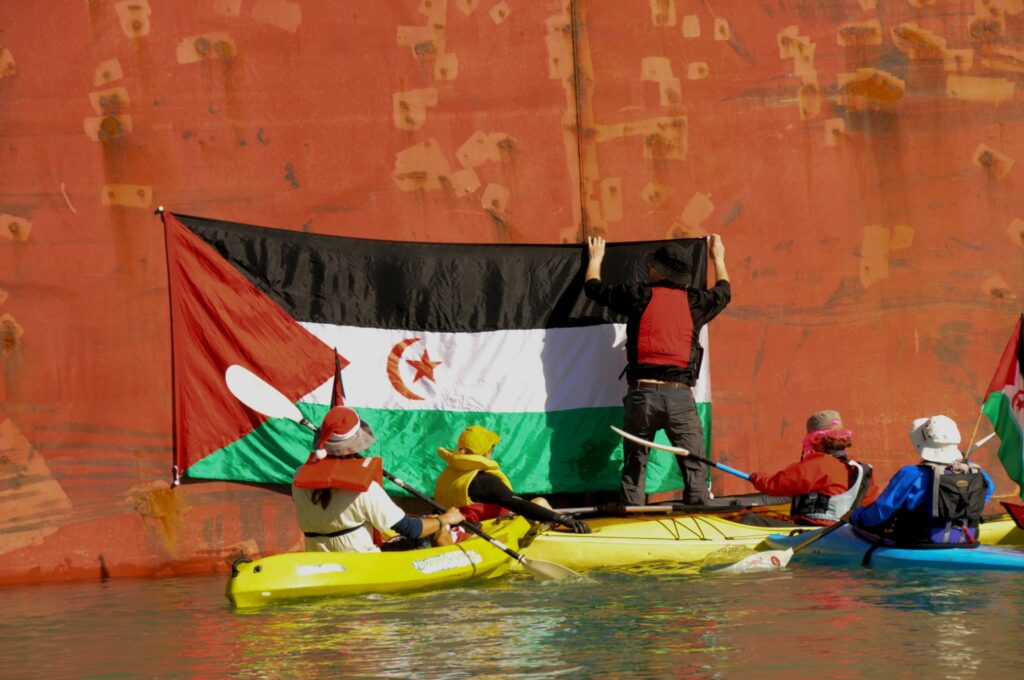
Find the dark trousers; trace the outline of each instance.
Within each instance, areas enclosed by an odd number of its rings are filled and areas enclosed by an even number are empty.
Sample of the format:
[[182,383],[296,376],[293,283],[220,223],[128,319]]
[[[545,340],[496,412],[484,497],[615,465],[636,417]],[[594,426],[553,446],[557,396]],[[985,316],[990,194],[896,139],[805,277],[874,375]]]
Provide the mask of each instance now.
[[[692,391],[685,387],[645,383],[636,383],[626,395],[623,401],[625,409],[623,430],[650,441],[658,430],[664,430],[673,446],[681,447],[690,451],[692,455],[687,457],[676,456],[685,484],[684,504],[704,504],[708,503],[707,471],[705,466],[692,458],[704,456],[704,435]],[[624,444],[624,460],[621,484],[621,501],[627,505],[646,505],[645,482],[649,449],[625,439]]]

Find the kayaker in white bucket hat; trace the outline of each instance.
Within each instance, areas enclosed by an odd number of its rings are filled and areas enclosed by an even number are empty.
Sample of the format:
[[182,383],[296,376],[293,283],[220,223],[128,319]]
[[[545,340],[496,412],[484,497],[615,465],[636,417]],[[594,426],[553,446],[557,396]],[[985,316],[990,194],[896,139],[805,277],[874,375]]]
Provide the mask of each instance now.
[[977,542],[977,529],[985,505],[995,491],[994,481],[978,466],[965,460],[959,448],[961,437],[957,424],[945,414],[914,419],[910,432],[910,439],[921,459],[921,464],[904,466],[894,476],[876,501],[857,510],[852,519],[855,525],[874,534],[891,538],[900,545],[969,545]]

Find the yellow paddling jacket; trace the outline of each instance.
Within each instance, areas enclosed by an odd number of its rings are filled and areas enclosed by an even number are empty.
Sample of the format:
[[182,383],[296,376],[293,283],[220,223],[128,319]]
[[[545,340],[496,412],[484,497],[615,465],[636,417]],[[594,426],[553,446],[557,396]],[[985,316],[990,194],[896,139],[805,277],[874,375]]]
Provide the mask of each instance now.
[[469,496],[469,485],[479,472],[484,471],[498,478],[511,490],[512,486],[506,475],[502,473],[497,462],[486,456],[458,453],[439,447],[438,455],[447,463],[447,467],[438,478],[434,493],[435,500],[442,506],[459,508],[470,505],[474,502]]

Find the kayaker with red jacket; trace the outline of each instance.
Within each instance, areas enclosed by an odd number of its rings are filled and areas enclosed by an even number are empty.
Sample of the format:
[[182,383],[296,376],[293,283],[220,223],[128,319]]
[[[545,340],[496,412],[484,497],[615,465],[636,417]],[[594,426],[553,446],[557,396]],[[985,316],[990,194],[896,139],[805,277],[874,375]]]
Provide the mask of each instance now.
[[459,437],[455,452],[439,446],[438,454],[448,465],[436,481],[434,497],[439,504],[458,508],[465,518],[474,522],[495,518],[508,510],[534,521],[562,525],[577,533],[590,533],[591,529],[585,521],[554,512],[542,496],[528,501],[514,493],[511,483],[492,456],[495,447],[500,441],[499,435],[479,425],[473,425],[465,429]]
[[[628,391],[624,399],[623,430],[646,440],[653,440],[657,430],[664,430],[673,446],[686,448],[692,456],[676,458],[684,481],[684,504],[706,505],[709,498],[706,468],[696,459],[704,455],[704,433],[692,390],[700,373],[702,350],[698,340],[702,328],[724,310],[731,300],[731,286],[724,259],[724,246],[720,237],[715,233],[708,237],[708,255],[714,266],[716,283],[709,289],[693,286],[688,254],[681,245],[674,243],[663,244],[649,255],[647,281],[613,285],[601,281],[601,270],[606,243],[602,237],[588,237],[589,262],[586,270],[584,290],[587,297],[626,317],[626,375]],[[624,444],[624,456],[619,501],[626,505],[645,505],[646,469],[650,449],[628,440]]]
[[293,479],[292,494],[299,525],[305,535],[305,551],[377,552],[379,548],[374,539],[374,529],[381,531],[390,530],[414,541],[444,532],[445,527],[461,523],[465,519],[456,508],[449,508],[443,515],[420,518],[409,516],[386,494],[381,484],[383,470],[380,458],[359,456],[375,441],[372,429],[361,420],[353,408],[338,405],[327,413],[322,423],[316,443],[317,449],[297,471]]
[[961,437],[957,424],[945,415],[914,419],[909,436],[921,459],[921,464],[905,466],[898,471],[875,502],[857,510],[852,517],[854,524],[874,534],[890,536],[900,545],[967,545],[976,543],[978,528],[985,504],[994,493],[995,483],[980,467],[965,460],[958,447]]
[[749,481],[761,492],[773,496],[792,496],[790,515],[793,522],[804,525],[831,525],[840,519],[851,507],[866,476],[868,487],[863,501],[869,503],[879,494],[866,471],[867,466],[848,459],[847,450],[852,444],[852,432],[844,427],[839,412],[832,410],[825,410],[814,414],[807,420],[801,459],[774,474],[753,472]]

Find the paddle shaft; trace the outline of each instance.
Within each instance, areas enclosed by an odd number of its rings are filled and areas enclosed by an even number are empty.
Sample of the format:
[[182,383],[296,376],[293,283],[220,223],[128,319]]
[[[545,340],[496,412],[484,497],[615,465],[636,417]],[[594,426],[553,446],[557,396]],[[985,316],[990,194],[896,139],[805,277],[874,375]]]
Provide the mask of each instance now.
[[659,444],[629,433],[614,426],[610,426],[612,430],[619,434],[626,439],[650,448],[659,450],[683,457],[687,457],[727,473],[748,481],[751,479],[749,474],[727,465],[699,456],[695,456],[687,450],[682,448]]

